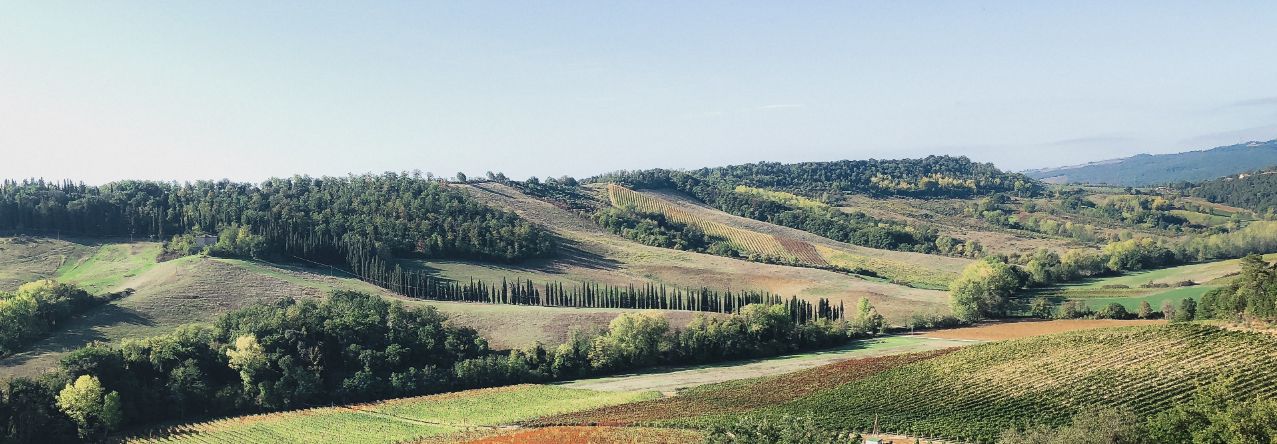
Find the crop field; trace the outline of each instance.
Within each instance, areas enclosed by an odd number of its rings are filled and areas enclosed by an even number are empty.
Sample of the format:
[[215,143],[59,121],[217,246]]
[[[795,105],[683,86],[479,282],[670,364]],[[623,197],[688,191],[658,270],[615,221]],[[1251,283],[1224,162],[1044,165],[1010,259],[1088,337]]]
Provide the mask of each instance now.
[[501,426],[545,416],[651,399],[660,395],[652,392],[600,392],[541,385],[519,385],[489,389],[483,389],[349,406],[330,407],[228,418],[204,422],[177,425],[136,433],[125,438],[124,442],[145,443],[390,443],[478,430],[494,430]]
[[[876,417],[883,430],[906,435],[983,442],[992,441],[1003,429],[1037,421],[1059,426],[1085,406],[1127,406],[1138,414],[1151,415],[1191,396],[1196,386],[1233,375],[1230,391],[1240,399],[1277,391],[1277,338],[1266,334],[1231,331],[1196,324],[1094,330],[977,345],[939,357],[896,367],[841,386],[756,412],[765,415],[809,415],[825,427],[837,430],[869,430]],[[675,421],[684,424],[707,424],[724,419],[711,417]]]
[[467,444],[682,444],[701,441],[701,433],[696,430],[643,427],[602,427],[560,426],[558,427],[542,427],[517,430],[498,435],[464,441]]
[[[609,184],[607,189],[612,204],[619,207],[631,207],[641,212],[662,214],[670,220],[679,223],[696,227],[708,235],[724,238],[740,250],[764,256],[780,258],[786,260],[798,260],[797,256],[787,248],[775,236],[737,228],[700,218],[666,201],[613,184]],[[824,265],[823,260],[812,265]],[[794,240],[790,242],[801,242]]]
[[1101,319],[1065,319],[1057,320],[1000,322],[968,327],[920,332],[915,335],[931,338],[983,341],[994,341],[1023,338],[1076,331],[1127,326],[1143,326],[1165,324],[1164,320],[1123,320]]
[[681,392],[676,396],[561,415],[550,416],[530,422],[534,425],[630,425],[652,423],[712,415],[722,415],[742,413],[793,400],[876,374],[889,369],[953,352],[957,348],[950,348],[917,353],[849,359],[835,363],[783,374],[733,380],[690,388]]
[[821,350],[771,358],[696,366],[654,369],[640,373],[580,380],[564,383],[566,387],[613,391],[655,390],[670,393],[710,383],[788,373],[852,359],[903,354],[969,345],[973,342],[906,336],[889,336],[856,341],[839,348]]

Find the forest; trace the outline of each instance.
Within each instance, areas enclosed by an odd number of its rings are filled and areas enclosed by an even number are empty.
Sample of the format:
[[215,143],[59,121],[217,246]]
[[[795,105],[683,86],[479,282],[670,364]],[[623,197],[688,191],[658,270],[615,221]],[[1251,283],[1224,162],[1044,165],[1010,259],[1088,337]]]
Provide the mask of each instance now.
[[246,244],[253,244],[252,255],[265,258],[299,257],[342,265],[350,254],[390,257],[467,258],[508,261],[552,255],[556,242],[550,234],[512,214],[487,207],[445,183],[412,174],[387,174],[315,178],[303,176],[265,181],[261,184],[203,181],[183,184],[145,181],[121,181],[94,187],[70,182],[50,183],[42,180],[0,183],[0,230],[4,231],[100,237],[107,236],[164,239],[187,233],[217,234],[227,229],[244,229]]
[[1206,181],[1197,184],[1181,183],[1176,186],[1188,195],[1204,198],[1209,201],[1252,210],[1262,213],[1270,213],[1277,208],[1277,172],[1261,170],[1243,174],[1244,177],[1229,177]]
[[408,308],[371,295],[337,290],[324,300],[282,301],[274,305],[256,305],[223,315],[210,326],[188,326],[168,335],[126,341],[117,345],[93,344],[65,356],[57,370],[38,379],[14,378],[0,385],[0,441],[22,443],[100,440],[119,428],[188,417],[277,410],[342,402],[354,402],[528,382],[543,382],[626,371],[654,365],[697,363],[766,356],[833,345],[882,332],[883,319],[866,300],[859,303],[852,321],[795,323],[784,306],[756,304],[744,307],[736,314],[722,318],[699,316],[684,329],[672,329],[663,317],[640,314],[620,314],[603,332],[575,332],[568,341],[551,349],[538,344],[525,350],[494,352],[474,329],[452,326],[434,307]]
[[827,201],[836,198],[841,194],[864,194],[882,196],[944,197],[962,198],[998,192],[1011,192],[1020,195],[1033,195],[1041,190],[1040,183],[1021,174],[1003,172],[990,163],[973,162],[965,157],[933,156],[923,158],[886,160],[847,160],[828,162],[807,162],[790,164],[766,162],[682,171],[658,169],[614,172],[587,179],[587,182],[615,182],[628,187],[690,189],[700,185],[686,185],[688,181],[697,180],[712,185],[738,185],[782,191]]

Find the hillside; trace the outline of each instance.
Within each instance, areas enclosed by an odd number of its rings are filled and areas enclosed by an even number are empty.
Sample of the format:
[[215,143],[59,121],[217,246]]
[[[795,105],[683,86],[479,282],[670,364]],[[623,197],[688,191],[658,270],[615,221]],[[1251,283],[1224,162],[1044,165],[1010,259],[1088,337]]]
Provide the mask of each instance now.
[[1201,182],[1190,186],[1185,190],[1186,194],[1204,199],[1210,202],[1244,208],[1261,213],[1268,213],[1277,208],[1277,171],[1269,170],[1258,170]]
[[665,214],[701,225],[706,232],[717,232],[762,254],[778,256],[808,266],[819,267],[833,265],[851,269],[863,269],[896,283],[907,283],[922,287],[943,289],[970,260],[935,255],[868,248],[832,240],[804,231],[729,214],[707,206],[684,194],[673,191],[633,191],[614,185],[606,188],[613,204],[637,204]]
[[1030,170],[1023,172],[1029,177],[1051,183],[1071,183],[1104,184],[1123,186],[1145,186],[1166,184],[1183,181],[1193,182],[1223,177],[1277,164],[1277,139],[1264,142],[1254,142],[1172,154],[1142,154],[1130,157],[1074,166]]
[[[947,294],[943,291],[908,287],[827,270],[760,263],[719,256],[643,245],[606,231],[585,217],[523,193],[507,185],[489,182],[468,184],[476,197],[501,208],[510,210],[565,239],[560,258],[555,260],[531,261],[519,266],[449,262],[427,262],[427,266],[446,271],[455,276],[494,276],[514,273],[540,281],[556,280],[628,283],[655,282],[675,286],[766,290],[778,294],[812,298],[824,297],[851,305],[860,297],[868,297],[883,315],[896,322],[903,321],[914,313],[948,313]],[[942,270],[952,273],[961,266],[961,259],[938,258]],[[688,206],[689,210],[709,212],[714,210]],[[894,252],[880,252],[898,257],[914,257]],[[917,266],[902,261],[903,266]]]
[[876,420],[882,431],[906,436],[948,440],[989,442],[1007,428],[1036,423],[1063,425],[1073,414],[1089,406],[1122,406],[1144,416],[1163,411],[1190,397],[1196,387],[1230,377],[1231,396],[1238,401],[1273,392],[1277,380],[1273,364],[1277,362],[1277,339],[1268,334],[1240,332],[1199,325],[1166,325],[1087,330],[908,355],[859,359],[778,376],[733,381],[690,389],[675,397],[546,418],[535,424],[657,425],[701,428],[730,422],[739,417],[811,416],[823,428],[864,432],[871,430]]
[[[59,328],[53,335],[36,343],[29,351],[0,360],[0,376],[39,374],[54,365],[63,354],[94,341],[113,342],[131,338],[141,338],[168,332],[188,323],[206,323],[231,310],[254,303],[269,302],[285,298],[316,298],[335,288],[368,292],[416,306],[433,305],[451,318],[454,323],[475,328],[489,338],[494,349],[519,348],[538,342],[554,345],[563,341],[572,328],[601,328],[619,314],[643,310],[515,306],[406,299],[369,283],[311,268],[242,260],[190,256],[159,263],[155,261],[160,246],[150,242],[129,242],[86,244],[42,238],[0,238],[0,262],[25,265],[6,269],[34,278],[51,278],[107,293],[132,288],[133,294],[87,312]],[[673,326],[687,325],[694,313],[686,311],[665,311]],[[64,264],[62,257],[80,257]],[[458,275],[457,279],[470,279],[468,275]]]

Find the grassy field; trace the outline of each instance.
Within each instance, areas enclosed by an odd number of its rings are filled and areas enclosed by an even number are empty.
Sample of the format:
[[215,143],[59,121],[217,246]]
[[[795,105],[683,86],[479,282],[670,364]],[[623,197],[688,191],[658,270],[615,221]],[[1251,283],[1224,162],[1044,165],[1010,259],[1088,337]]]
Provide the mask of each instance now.
[[122,290],[121,285],[126,281],[143,273],[157,265],[156,258],[161,253],[161,244],[153,242],[137,242],[133,243],[107,244],[99,246],[93,254],[76,261],[69,261],[56,271],[57,280],[76,285],[92,293],[101,293]]
[[[1200,299],[1202,295],[1211,290],[1228,284],[1232,275],[1240,271],[1240,260],[1232,259],[1127,273],[1117,276],[1086,280],[1076,283],[1061,285],[1037,291],[1036,294],[1062,299],[1082,300],[1096,309],[1114,303],[1120,303],[1130,311],[1138,310],[1141,302],[1146,301],[1157,311],[1165,300],[1176,304],[1187,298]],[[1266,261],[1277,260],[1277,253],[1263,256]],[[1190,286],[1176,286],[1183,281],[1192,281],[1195,285]],[[1170,287],[1141,287],[1150,284],[1167,284]]]
[[[161,263],[151,263],[137,267],[144,270],[134,275],[117,279],[108,277],[97,268],[115,270],[133,267],[141,261],[131,256],[115,256],[119,261],[102,260],[86,261],[76,268],[77,278],[87,279],[107,291],[128,288],[137,290],[131,295],[93,309],[66,323],[50,336],[38,342],[28,351],[0,360],[0,376],[38,374],[53,366],[63,354],[94,341],[110,342],[165,333],[183,324],[209,322],[225,312],[254,303],[274,301],[283,298],[321,297],[327,291],[303,286],[249,271],[214,259],[191,256]],[[134,245],[107,246],[112,250],[134,251]]]
[[[1035,421],[1059,426],[1085,406],[1123,406],[1145,415],[1162,411],[1190,394],[1197,385],[1236,375],[1230,391],[1241,399],[1277,390],[1277,338],[1267,334],[1239,332],[1198,325],[1169,325],[1095,330],[976,345],[946,355],[892,368],[859,380],[781,404],[757,409],[755,415],[810,415],[826,428],[841,430],[868,430],[876,418],[883,430],[913,436],[931,436],[971,441],[989,441],[1005,428]],[[691,418],[680,418],[667,422],[690,425],[708,425],[727,418],[721,414]]]
[[93,254],[95,244],[45,238],[23,237],[0,237],[0,291],[10,291],[27,282],[56,276],[59,269],[84,257]]
[[148,443],[209,443],[226,442],[249,443],[392,443],[431,437],[441,437],[468,432],[498,429],[502,426],[550,415],[555,415],[650,399],[660,396],[653,392],[601,392],[541,385],[520,385],[499,388],[475,390],[367,404],[322,408],[229,418],[198,423],[183,424],[135,433],[124,438],[125,442]]

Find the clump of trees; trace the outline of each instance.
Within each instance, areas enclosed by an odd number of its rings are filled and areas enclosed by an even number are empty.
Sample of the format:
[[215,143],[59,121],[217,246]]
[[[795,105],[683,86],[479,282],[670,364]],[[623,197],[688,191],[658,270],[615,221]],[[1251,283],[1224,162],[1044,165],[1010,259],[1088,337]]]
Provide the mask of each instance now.
[[1003,317],[1007,314],[1011,299],[1024,282],[1024,275],[1018,269],[995,257],[988,257],[968,265],[959,277],[950,283],[951,305],[956,316],[963,321],[972,322],[987,318]]
[[1203,296],[1198,310],[1200,315],[1205,318],[1242,321],[1247,320],[1255,320],[1270,323],[1277,322],[1277,271],[1259,255],[1251,255],[1241,259],[1241,272],[1231,285],[1208,292]]
[[34,341],[46,335],[60,324],[75,315],[89,308],[110,300],[115,295],[107,295],[96,297],[77,287],[49,280],[41,280],[24,284],[12,293],[0,292],[0,356],[8,355],[23,350]]
[[864,442],[859,435],[843,434],[822,429],[812,418],[787,415],[777,417],[767,416],[741,416],[726,424],[715,424],[705,432],[703,444],[828,444],[859,443]]
[[1004,431],[997,441],[1000,444],[1064,444],[1087,443],[1130,444],[1148,443],[1146,429],[1143,423],[1144,419],[1129,410],[1109,407],[1095,407],[1083,410],[1074,416],[1069,424],[1054,428],[1047,425],[1040,424],[1021,429],[1015,428]]
[[852,338],[872,335],[879,320],[871,304],[860,303],[854,321],[796,322],[785,305],[749,305],[729,316],[698,315],[686,329],[673,329],[664,318],[645,314],[621,314],[603,332],[575,332],[567,342],[551,349],[537,344],[522,350],[494,351],[474,329],[453,326],[434,307],[410,308],[366,294],[337,291],[325,299],[252,306],[229,313],[209,326],[189,326],[167,335],[124,342],[118,346],[95,344],[72,352],[62,359],[58,371],[37,379],[17,378],[0,383],[0,442],[32,442],[93,441],[123,427],[191,417],[275,410],[340,402],[352,402],[518,383],[541,382],[626,371],[646,366],[689,363],[766,356],[843,343]]

